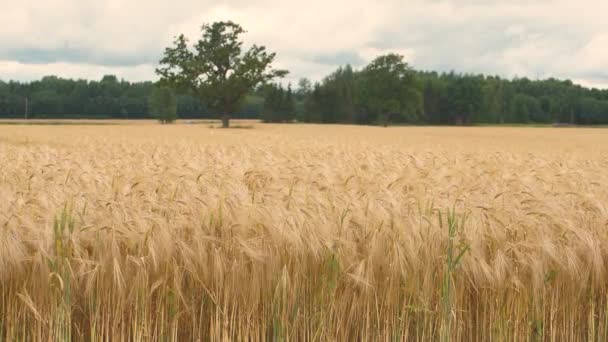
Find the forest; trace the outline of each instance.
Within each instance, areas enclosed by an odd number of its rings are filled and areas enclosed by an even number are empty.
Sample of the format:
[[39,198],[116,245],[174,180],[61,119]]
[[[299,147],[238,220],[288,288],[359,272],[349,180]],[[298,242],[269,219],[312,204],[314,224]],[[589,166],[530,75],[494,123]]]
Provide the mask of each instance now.
[[[493,76],[452,72],[444,73],[415,70],[403,61],[403,56],[389,54],[377,58],[365,67],[357,69],[349,65],[340,67],[317,83],[303,78],[296,85],[275,83],[260,86],[247,96],[236,113],[232,113],[233,118],[261,119],[267,122],[294,122],[373,124],[420,124],[445,125],[562,123],[583,125],[608,124],[608,90],[582,87],[569,80],[516,78],[510,79]],[[108,74],[98,81],[65,79],[54,76],[48,76],[32,82],[0,81],[0,118],[53,118],[140,119],[153,117],[150,105],[150,96],[157,85],[153,82],[129,82]],[[176,93],[177,117],[186,119],[218,117],[199,98],[187,93]]]

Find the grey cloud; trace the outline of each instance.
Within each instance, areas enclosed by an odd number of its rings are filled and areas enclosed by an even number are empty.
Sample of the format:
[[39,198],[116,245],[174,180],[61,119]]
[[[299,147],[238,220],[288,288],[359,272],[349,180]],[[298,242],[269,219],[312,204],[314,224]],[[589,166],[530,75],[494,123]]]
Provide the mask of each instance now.
[[352,50],[350,51],[345,50],[332,53],[321,53],[313,56],[310,60],[315,63],[319,64],[328,65],[342,65],[349,64],[354,66],[358,66],[363,65],[366,61],[361,57],[357,51]]
[[595,71],[591,72],[578,72],[570,73],[567,77],[574,79],[582,79],[591,81],[597,83],[608,84],[608,71]]
[[399,48],[407,48],[415,51],[414,58],[410,61],[415,67],[427,70],[469,72],[495,74],[503,76],[516,76],[517,70],[529,68],[533,74],[525,76],[533,77],[552,73],[553,60],[548,60],[542,63],[533,55],[512,57],[508,55],[518,49],[529,45],[533,47],[539,44],[551,50],[546,53],[558,53],[563,56],[579,49],[586,43],[585,38],[589,33],[584,30],[522,18],[500,17],[502,18],[479,18],[471,22],[453,22],[439,23],[420,20],[416,20],[400,27],[393,27],[379,33],[374,41],[368,45],[372,47],[387,50]]
[[194,39],[202,22],[231,19],[240,23],[249,31],[245,43],[259,43],[278,53],[276,66],[291,70],[290,78],[308,77],[318,80],[339,65],[350,64],[360,68],[378,53],[401,52],[414,68],[429,70],[495,74],[506,77],[518,76],[537,77],[573,77],[603,82],[608,61],[608,31],[604,22],[608,4],[605,0],[465,0],[386,0],[373,2],[368,0],[288,2],[261,0],[221,2],[216,0],[180,0],[173,2],[134,0],[106,0],[102,2],[90,2],[75,0],[58,0],[51,2],[11,2],[0,11],[0,21],[5,24],[0,32],[0,72],[10,75],[38,74],[46,67],[49,74],[73,70],[92,74],[114,70],[130,76],[127,70],[137,70],[137,77],[155,78],[153,67],[173,37],[181,32]]
[[92,64],[106,66],[132,66],[156,63],[159,59],[160,53],[140,52],[131,55],[121,54],[114,52],[96,51],[93,49],[77,49],[67,48],[55,49],[51,48],[47,49],[41,48],[19,48],[15,49],[0,50],[0,59],[10,60],[25,64],[73,63]]

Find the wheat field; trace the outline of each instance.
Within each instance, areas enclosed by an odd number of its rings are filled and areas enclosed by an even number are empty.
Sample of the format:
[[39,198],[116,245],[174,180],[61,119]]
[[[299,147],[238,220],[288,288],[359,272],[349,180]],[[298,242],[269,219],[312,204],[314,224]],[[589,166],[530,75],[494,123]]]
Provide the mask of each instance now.
[[563,128],[500,128],[376,127],[256,124],[252,129],[213,129],[203,125],[130,125],[102,126],[0,126],[0,341],[438,341],[600,341],[608,338],[608,130]]

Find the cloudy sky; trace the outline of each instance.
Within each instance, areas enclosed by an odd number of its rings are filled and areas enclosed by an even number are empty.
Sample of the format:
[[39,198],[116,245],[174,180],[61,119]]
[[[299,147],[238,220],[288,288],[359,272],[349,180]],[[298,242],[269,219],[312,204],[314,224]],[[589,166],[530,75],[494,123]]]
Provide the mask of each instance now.
[[585,85],[608,88],[608,0],[350,0],[346,1],[310,0],[303,1],[245,0],[212,1],[208,0],[1,0],[0,16],[0,79],[32,80],[51,74],[74,78],[100,79],[104,74],[116,74],[120,78],[135,81],[156,79],[154,68],[164,48],[169,45],[175,35],[182,33],[195,38],[202,23],[228,19],[238,22],[248,30],[244,40],[264,45],[278,53],[276,65],[291,71],[290,80],[306,77],[318,80],[339,65],[349,63],[359,68],[379,54],[393,52],[402,53],[408,62],[417,69],[495,74],[507,77],[524,76],[531,78],[559,77],[568,78]]

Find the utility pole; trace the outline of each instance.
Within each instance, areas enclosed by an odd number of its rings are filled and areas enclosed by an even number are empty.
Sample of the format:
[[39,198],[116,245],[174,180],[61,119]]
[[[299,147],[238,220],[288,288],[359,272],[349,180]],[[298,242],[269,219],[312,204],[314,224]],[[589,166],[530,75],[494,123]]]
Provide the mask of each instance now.
[[26,121],[28,118],[28,110],[29,110],[28,106],[29,102],[28,97],[25,97],[25,112],[24,116]]

